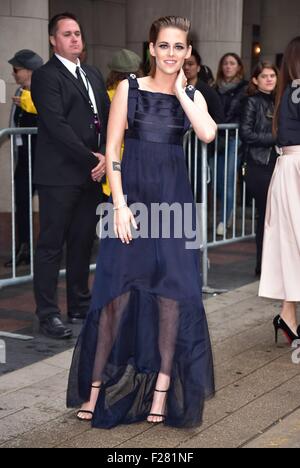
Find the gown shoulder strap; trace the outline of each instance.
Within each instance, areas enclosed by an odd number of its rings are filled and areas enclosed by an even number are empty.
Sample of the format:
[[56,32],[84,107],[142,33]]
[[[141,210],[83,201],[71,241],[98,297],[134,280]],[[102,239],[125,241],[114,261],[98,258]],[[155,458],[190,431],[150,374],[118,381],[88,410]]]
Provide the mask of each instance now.
[[138,81],[137,78],[137,76],[133,73],[128,76],[129,85],[130,89],[138,89],[139,87]]
[[[186,93],[192,101],[194,101],[196,90],[196,89],[194,86],[190,85],[186,87]],[[186,114],[185,115],[185,131],[188,131],[191,125],[191,124]]]
[[128,121],[129,127],[132,127],[134,123],[136,108],[137,107],[138,93],[139,86],[137,78],[135,74],[130,74],[128,77],[129,86],[128,101]]
[[190,99],[194,101],[195,94],[196,92],[196,88],[194,86],[190,85],[186,87],[186,93],[190,98]]

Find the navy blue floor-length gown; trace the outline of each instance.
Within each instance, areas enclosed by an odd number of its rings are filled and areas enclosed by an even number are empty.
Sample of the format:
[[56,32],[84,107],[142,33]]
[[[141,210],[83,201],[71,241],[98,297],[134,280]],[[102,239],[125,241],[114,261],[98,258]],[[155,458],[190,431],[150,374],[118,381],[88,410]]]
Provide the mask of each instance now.
[[[68,407],[77,407],[89,400],[92,382],[101,381],[102,385],[92,421],[93,428],[110,428],[120,424],[127,424],[145,420],[150,412],[158,373],[162,372],[171,377],[167,401],[165,425],[177,427],[193,427],[201,424],[204,400],[214,395],[214,379],[211,347],[205,312],[203,308],[199,250],[186,250],[186,238],[184,234],[178,239],[172,230],[169,239],[158,236],[146,239],[134,239],[130,245],[123,244],[117,238],[106,238],[101,241],[90,310],[75,349],[69,379],[67,402]],[[153,203],[191,204],[195,215],[195,207],[187,172],[183,148],[183,137],[190,124],[176,96],[140,90],[135,75],[129,77],[128,116],[129,127],[125,136],[125,150],[122,162],[122,174],[123,188],[129,206],[134,203],[142,203],[150,208]],[[194,91],[188,90],[188,95],[193,98]]]

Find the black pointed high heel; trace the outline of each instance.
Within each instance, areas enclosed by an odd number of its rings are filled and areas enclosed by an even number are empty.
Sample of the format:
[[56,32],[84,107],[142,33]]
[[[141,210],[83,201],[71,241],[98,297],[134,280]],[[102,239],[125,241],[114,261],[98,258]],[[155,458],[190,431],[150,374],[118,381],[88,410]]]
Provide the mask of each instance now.
[[[83,410],[79,410],[76,416],[79,421],[85,422],[89,422],[93,419],[94,413],[93,411]],[[84,418],[79,416],[80,414],[84,414],[91,415],[91,417],[89,418]],[[95,389],[99,389],[101,388],[101,384],[100,386],[92,385],[91,387]]]
[[281,315],[277,315],[274,319],[273,323],[275,331],[275,342],[277,345],[278,341],[278,330],[282,330],[288,341],[290,345],[291,344],[296,340],[300,340],[300,336],[299,335],[300,331],[300,327],[298,327],[297,332],[298,335],[295,335],[293,332],[280,316]]
[[[162,420],[158,422],[154,422],[150,421],[147,419],[147,421],[149,424],[156,425],[161,424],[165,422],[166,416],[165,414],[159,414],[151,413],[148,415],[148,419],[150,417],[157,417],[162,418]],[[162,393],[168,393],[168,390],[161,390],[155,389],[155,392]],[[166,401],[164,404],[164,410],[166,406]]]

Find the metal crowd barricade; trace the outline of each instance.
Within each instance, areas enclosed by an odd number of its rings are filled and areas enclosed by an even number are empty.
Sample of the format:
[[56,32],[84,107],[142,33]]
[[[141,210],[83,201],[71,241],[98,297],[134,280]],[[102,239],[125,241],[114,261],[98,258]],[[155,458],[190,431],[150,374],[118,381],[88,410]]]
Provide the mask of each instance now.
[[[250,201],[251,207],[247,207],[249,203],[245,181],[241,176],[241,166],[239,154],[240,143],[239,136],[239,126],[235,124],[218,125],[218,132],[215,142],[209,145],[200,142],[192,129],[186,135],[184,144],[185,148],[189,175],[191,182],[195,200],[201,201],[200,220],[202,239],[201,245],[202,261],[203,291],[209,293],[215,292],[208,287],[209,258],[208,253],[209,248],[237,242],[255,237],[255,218],[256,212],[254,199]],[[229,185],[230,167],[232,173],[232,164],[234,168],[233,181],[233,210],[230,218],[230,226],[227,226],[227,202]],[[220,211],[220,188],[217,183],[223,183],[223,196],[224,204]],[[218,236],[218,223],[223,223],[224,232]],[[224,142],[220,148],[220,138]],[[221,161],[223,165],[220,171]]]
[[[32,280],[33,276],[33,220],[32,197],[32,135],[38,134],[36,128],[8,128],[0,130],[0,143],[4,139],[10,137],[10,167],[11,189],[11,210],[12,224],[11,228],[12,236],[12,270],[10,278],[0,279],[0,289],[6,286],[15,285],[23,283]],[[18,135],[28,135],[28,151],[29,155],[28,159],[29,171],[29,191],[30,235],[30,273],[23,276],[17,276],[16,267],[16,230],[15,207],[15,182],[14,178],[15,162],[15,150],[14,137]]]

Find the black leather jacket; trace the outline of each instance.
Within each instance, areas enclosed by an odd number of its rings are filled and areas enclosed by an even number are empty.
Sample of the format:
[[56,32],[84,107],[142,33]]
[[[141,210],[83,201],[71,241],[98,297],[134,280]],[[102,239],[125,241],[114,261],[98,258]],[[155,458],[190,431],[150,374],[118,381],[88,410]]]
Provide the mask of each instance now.
[[276,139],[273,137],[272,128],[274,109],[274,96],[260,92],[255,95],[245,99],[241,119],[240,132],[240,136],[244,146],[244,156],[246,161],[251,164],[251,162],[256,164],[265,166],[269,164],[272,152],[276,143]]

